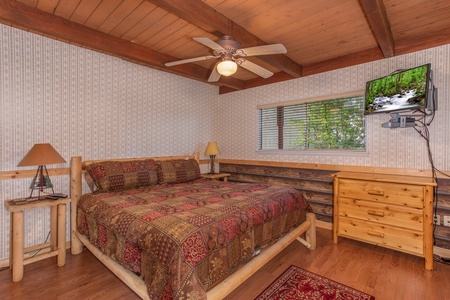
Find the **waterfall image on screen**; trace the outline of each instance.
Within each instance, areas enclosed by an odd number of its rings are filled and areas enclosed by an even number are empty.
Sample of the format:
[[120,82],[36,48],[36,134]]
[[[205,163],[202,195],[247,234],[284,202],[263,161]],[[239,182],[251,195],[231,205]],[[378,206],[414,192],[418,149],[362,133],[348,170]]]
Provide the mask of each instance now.
[[367,82],[366,86],[365,103],[365,114],[378,113],[386,113],[394,111],[421,109],[426,107],[426,102],[429,85],[429,80],[430,64],[426,64],[418,67],[402,71],[380,78]]

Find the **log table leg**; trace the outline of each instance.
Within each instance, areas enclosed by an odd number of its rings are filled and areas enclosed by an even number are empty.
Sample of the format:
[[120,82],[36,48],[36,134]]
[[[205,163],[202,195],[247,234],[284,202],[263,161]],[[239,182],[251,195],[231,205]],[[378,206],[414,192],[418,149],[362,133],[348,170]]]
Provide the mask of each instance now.
[[59,204],[57,207],[58,212],[57,221],[57,245],[58,249],[57,264],[59,266],[64,266],[66,261],[66,250],[65,246],[66,238],[66,227],[65,229],[66,221],[65,223],[66,217],[66,204]]
[[24,268],[23,264],[24,256],[24,222],[23,215],[24,215],[23,211],[12,212],[12,253],[10,254],[12,257],[12,278],[13,282],[17,282],[22,280],[24,272],[23,273]]
[[[71,198],[47,199],[38,199],[28,200],[28,198],[5,200],[5,206],[10,212],[10,261],[9,259],[13,282],[18,282],[22,280],[24,276],[24,266],[34,262],[52,257],[57,256],[57,266],[65,266],[66,256],[66,204],[71,202]],[[24,249],[24,210],[50,206],[50,242],[32,246]]]
[[55,250],[57,250],[58,245],[57,240],[57,230],[58,222],[57,224],[58,218],[58,213],[57,206],[51,206],[50,209],[50,247],[52,251]]

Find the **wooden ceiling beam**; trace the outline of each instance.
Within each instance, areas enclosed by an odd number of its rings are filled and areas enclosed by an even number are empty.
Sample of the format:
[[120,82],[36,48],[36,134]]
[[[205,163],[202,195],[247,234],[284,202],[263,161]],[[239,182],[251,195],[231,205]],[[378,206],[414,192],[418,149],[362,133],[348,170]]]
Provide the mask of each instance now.
[[[219,37],[225,35],[229,35],[241,43],[245,47],[250,47],[268,44],[262,40],[231,20],[227,18],[200,0],[147,0],[175,15],[201,28],[206,31]],[[301,66],[285,55],[268,55],[266,56],[257,56],[262,60],[270,64],[280,70],[287,73],[296,78],[301,77],[302,73]]]
[[383,53],[385,58],[392,57],[395,55],[394,51],[395,49],[394,40],[390,25],[384,4],[382,0],[359,0],[364,13],[369,23],[376,40]]
[[[378,47],[374,48],[352,53],[346,55],[331,59],[314,63],[308,65],[304,65],[302,69],[303,77],[321,73],[356,65],[383,59],[384,57],[380,49]],[[279,72],[264,81],[257,78],[245,81],[243,89],[246,89],[265,85],[271,83],[275,83],[292,79],[294,78],[287,78],[285,73]],[[236,91],[235,89],[228,87],[219,87],[219,95]]]
[[[0,23],[63,41],[72,44],[94,50],[103,53],[119,57],[125,60],[130,61],[164,71],[204,82],[207,82],[210,71],[206,68],[194,64],[190,64],[169,68],[164,65],[165,62],[177,60],[177,58],[147,48],[104,33],[51,14],[13,0],[0,0]],[[238,90],[242,89],[244,85],[243,81],[233,78],[229,78],[223,77],[220,81],[212,84],[219,86],[226,86]]]
[[[307,76],[356,65],[369,62],[380,60],[385,57],[379,48],[374,48],[353,53],[343,56],[303,66],[303,76]],[[450,27],[448,28],[418,36],[414,39],[406,38],[396,41],[395,51],[396,55],[402,55],[434,47],[450,44]]]
[[[365,63],[383,59],[385,58],[380,48],[376,47],[376,48],[369,49],[353,53],[343,56],[303,66],[303,76],[307,76],[330,71]],[[399,40],[396,43],[395,54],[401,55],[423,50],[429,48],[450,44],[450,27],[434,32],[428,33],[425,35],[419,36],[415,39],[411,39],[407,38]],[[265,85],[271,83],[279,82],[291,79],[292,78],[286,78],[287,74],[279,72],[264,81],[257,78],[245,81],[243,89],[251,88]],[[219,95],[236,91],[235,89],[224,86],[219,88]]]
[[369,62],[380,60],[384,58],[383,54],[377,46],[376,48],[355,52],[350,54],[319,62],[303,66],[303,76],[307,76],[325,72],[347,67]]

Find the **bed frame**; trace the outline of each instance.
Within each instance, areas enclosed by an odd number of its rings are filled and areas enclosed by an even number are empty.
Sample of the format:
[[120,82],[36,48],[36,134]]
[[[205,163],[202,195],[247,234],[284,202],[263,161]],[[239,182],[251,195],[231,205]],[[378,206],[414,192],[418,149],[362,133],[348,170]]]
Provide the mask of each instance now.
[[[81,156],[75,156],[71,158],[70,167],[71,227],[71,253],[74,255],[81,253],[84,245],[93,254],[121,280],[137,294],[143,299],[149,299],[146,286],[143,280],[132,272],[127,270],[110,258],[105,255],[89,242],[88,238],[78,232],[76,224],[77,205],[82,193],[82,175],[86,166],[97,161],[85,161],[83,164]],[[270,246],[263,249],[260,254],[256,256],[243,265],[213,288],[207,292],[207,299],[222,299],[236,288],[273,258],[295,240],[297,240],[310,249],[314,250],[316,246],[316,236],[315,215],[312,213],[307,213],[305,222],[301,224],[275,243]],[[166,160],[191,158],[199,160],[199,156],[196,152],[194,155],[182,156],[151,157],[151,159],[158,160]],[[126,159],[110,159],[115,161],[126,160],[133,160],[128,158]],[[305,239],[299,237],[305,232]]]

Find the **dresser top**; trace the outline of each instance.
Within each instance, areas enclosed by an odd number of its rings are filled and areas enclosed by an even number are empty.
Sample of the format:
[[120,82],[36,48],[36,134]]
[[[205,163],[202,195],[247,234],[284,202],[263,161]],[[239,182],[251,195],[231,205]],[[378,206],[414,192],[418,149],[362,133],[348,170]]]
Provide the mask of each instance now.
[[375,173],[351,172],[343,171],[345,172],[339,172],[332,175],[336,178],[345,179],[362,180],[366,180],[382,182],[397,183],[418,185],[427,186],[437,186],[435,179],[430,177],[426,177],[403,175],[398,175]]

